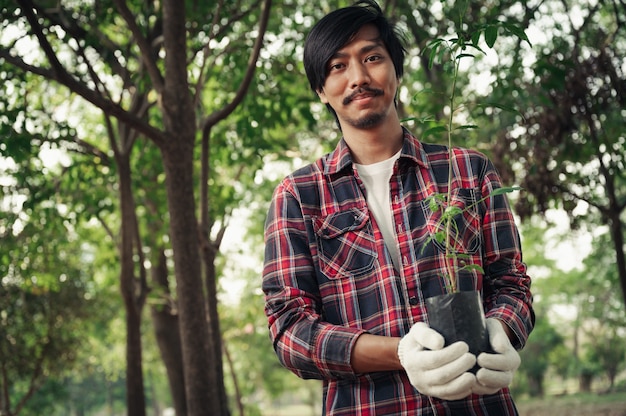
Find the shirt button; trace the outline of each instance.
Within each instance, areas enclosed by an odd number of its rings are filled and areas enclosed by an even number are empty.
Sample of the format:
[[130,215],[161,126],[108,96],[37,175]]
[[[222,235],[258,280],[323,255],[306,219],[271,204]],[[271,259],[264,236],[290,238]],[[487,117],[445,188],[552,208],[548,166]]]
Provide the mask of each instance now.
[[418,304],[418,300],[417,297],[413,296],[409,298],[409,301],[410,305],[415,306]]

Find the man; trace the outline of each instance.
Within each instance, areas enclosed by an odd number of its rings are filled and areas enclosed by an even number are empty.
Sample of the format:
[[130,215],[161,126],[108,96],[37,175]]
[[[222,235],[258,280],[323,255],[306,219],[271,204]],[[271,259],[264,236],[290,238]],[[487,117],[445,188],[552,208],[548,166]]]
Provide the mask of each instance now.
[[[324,415],[516,415],[508,387],[520,360],[515,348],[522,348],[534,324],[529,278],[525,272],[517,230],[505,196],[493,196],[469,210],[480,218],[479,228],[468,230],[462,241],[480,241],[475,247],[466,247],[485,272],[471,271],[460,283],[461,289],[482,291],[492,353],[471,354],[465,341],[446,346],[441,335],[429,327],[423,299],[446,292],[441,277],[446,259],[428,233],[432,214],[426,198],[447,188],[448,151],[445,147],[421,143],[401,125],[394,102],[403,70],[404,50],[398,36],[375,2],[367,1],[329,13],[313,28],[305,43],[304,64],[311,86],[336,119],[344,137],[333,152],[286,177],[276,189],[266,221],[266,245],[263,284],[271,338],[280,362],[299,376],[324,380]],[[497,172],[483,154],[463,149],[455,149],[458,176],[453,183],[487,195],[501,184]],[[477,363],[480,369],[474,374],[471,370]]]

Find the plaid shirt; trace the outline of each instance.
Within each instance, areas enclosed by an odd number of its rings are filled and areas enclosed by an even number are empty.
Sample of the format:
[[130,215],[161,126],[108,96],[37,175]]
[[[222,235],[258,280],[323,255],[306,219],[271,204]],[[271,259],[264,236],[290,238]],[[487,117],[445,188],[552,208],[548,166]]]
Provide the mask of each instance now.
[[[350,364],[351,352],[358,336],[364,333],[402,338],[417,321],[428,321],[423,299],[446,292],[443,277],[445,260],[437,241],[428,237],[437,231],[437,214],[430,209],[427,198],[433,194],[447,192],[448,172],[448,152],[445,146],[422,144],[406,130],[403,148],[390,180],[392,212],[402,260],[401,270],[395,269],[379,228],[367,206],[364,187],[352,163],[351,153],[343,139],[332,153],[286,177],[276,188],[267,218],[265,234],[266,244],[262,287],[266,297],[266,312],[274,348],[281,363],[300,377],[322,379],[324,383],[324,413],[330,415],[515,415],[515,407],[507,388],[491,396],[473,395],[464,400],[446,401],[422,395],[411,385],[404,371],[396,371],[356,374]],[[460,232],[457,241],[471,257],[465,261],[482,266],[484,274],[475,269],[464,270],[459,278],[460,290],[482,290],[486,316],[504,320],[516,336],[515,347],[522,348],[534,324],[529,278],[522,262],[519,237],[506,196],[500,195],[475,203],[501,185],[500,178],[490,161],[479,152],[455,148],[452,203],[461,207],[475,204],[457,220]]]

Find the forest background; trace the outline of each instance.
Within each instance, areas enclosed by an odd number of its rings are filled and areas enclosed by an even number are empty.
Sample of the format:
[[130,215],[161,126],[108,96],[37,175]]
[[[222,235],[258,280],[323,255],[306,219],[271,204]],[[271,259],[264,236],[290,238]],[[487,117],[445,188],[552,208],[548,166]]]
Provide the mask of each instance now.
[[[340,137],[333,121],[309,89],[301,63],[303,40],[314,22],[330,10],[353,3],[348,1],[267,0],[161,1],[0,0],[0,415],[221,415],[302,414],[319,410],[320,383],[300,380],[279,366],[269,341],[260,289],[263,221],[274,186],[285,174],[331,150]],[[538,318],[513,387],[518,398],[625,391],[626,271],[624,244],[626,193],[626,5],[623,0],[546,0],[454,1],[386,0],[379,3],[406,31],[409,55],[398,104],[407,126],[425,141],[445,142],[439,123],[451,110],[445,105],[454,81],[447,61],[429,53],[429,45],[438,38],[453,46],[457,38],[474,45],[462,62],[455,89],[460,105],[454,114],[456,143],[486,152],[495,163],[507,184],[524,188],[512,196],[534,291]]]

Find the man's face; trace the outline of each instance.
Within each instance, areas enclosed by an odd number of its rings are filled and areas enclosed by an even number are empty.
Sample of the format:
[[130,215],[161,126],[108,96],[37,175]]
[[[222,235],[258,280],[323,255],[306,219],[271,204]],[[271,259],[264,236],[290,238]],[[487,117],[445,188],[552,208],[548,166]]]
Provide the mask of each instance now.
[[362,27],[356,34],[353,39],[341,48],[327,63],[327,75],[323,89],[318,94],[322,102],[331,106],[337,114],[342,130],[349,126],[358,129],[368,129],[384,123],[390,113],[395,112],[394,98],[398,85],[394,66],[390,56],[385,46],[380,39],[378,29],[373,25],[369,24]]

